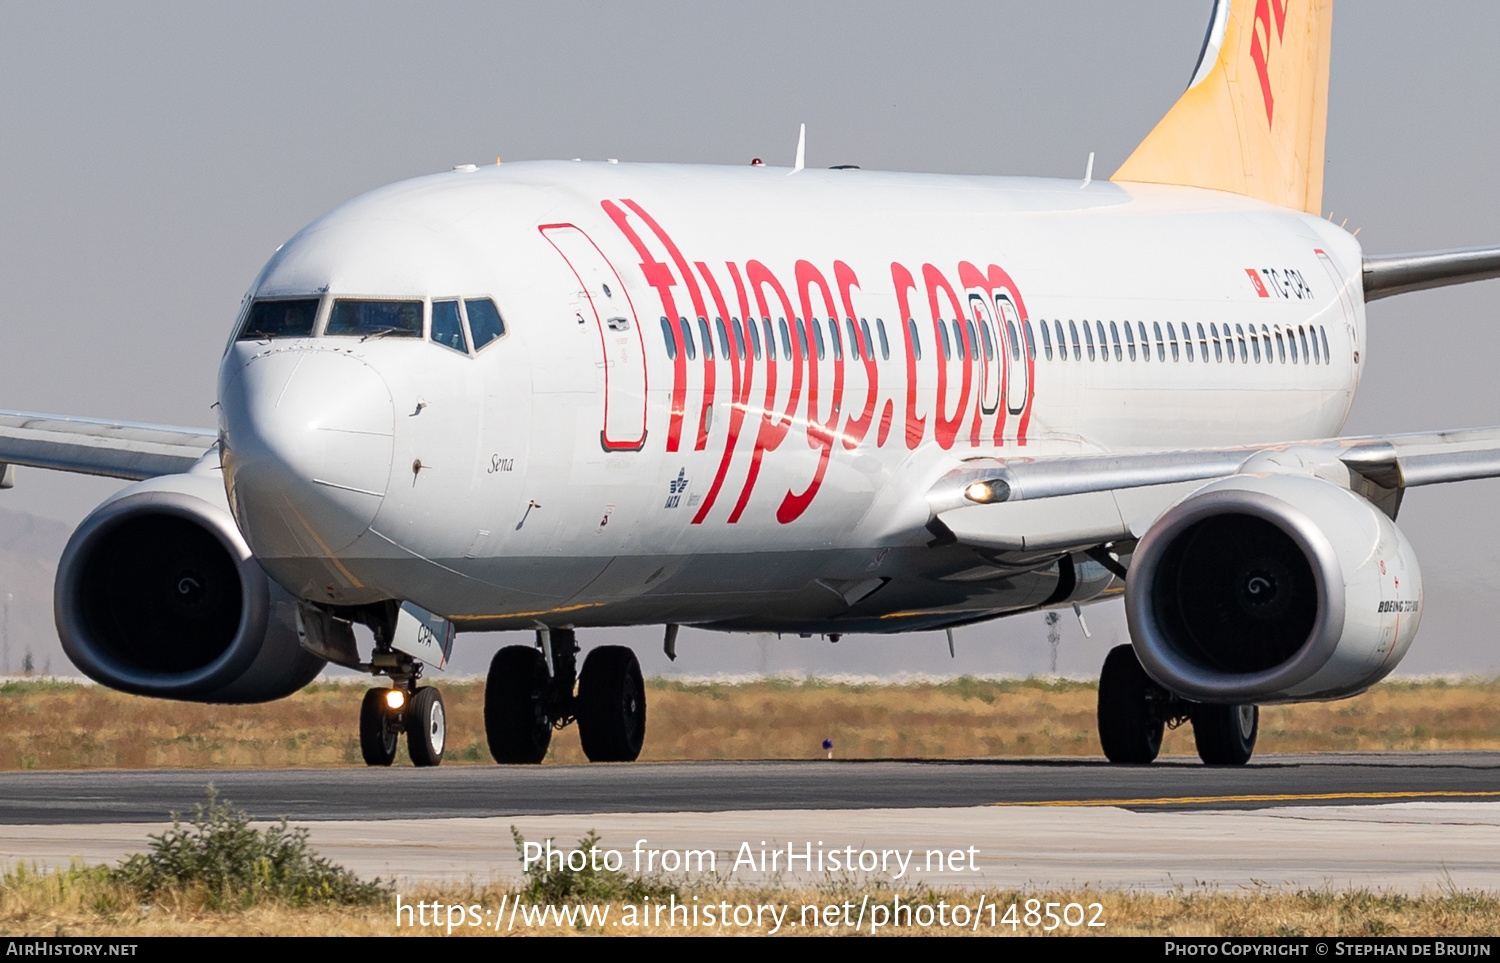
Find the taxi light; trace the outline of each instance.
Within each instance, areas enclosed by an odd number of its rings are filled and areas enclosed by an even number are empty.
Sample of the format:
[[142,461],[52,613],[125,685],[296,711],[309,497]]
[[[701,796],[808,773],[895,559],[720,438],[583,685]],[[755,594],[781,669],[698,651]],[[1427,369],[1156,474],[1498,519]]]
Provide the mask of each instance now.
[[968,485],[965,490],[966,497],[972,501],[980,503],[986,503],[992,501],[995,493],[992,487],[988,482],[978,481]]
[[395,710],[401,709],[405,703],[405,696],[404,692],[398,689],[390,689],[385,697],[386,703],[390,709]]

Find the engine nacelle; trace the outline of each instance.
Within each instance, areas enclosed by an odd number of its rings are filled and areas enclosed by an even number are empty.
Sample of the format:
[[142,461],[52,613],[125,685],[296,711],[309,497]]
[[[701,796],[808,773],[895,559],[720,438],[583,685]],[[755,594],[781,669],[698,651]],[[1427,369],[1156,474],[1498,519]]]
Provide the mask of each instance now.
[[220,473],[197,469],[189,473],[152,479],[128,487],[97,508],[72,535],[59,564],[54,598],[56,622],[62,645],[73,663],[91,678],[116,690],[195,702],[252,703],[285,697],[310,682],[326,663],[301,647],[297,636],[296,599],[268,578],[249,550],[229,512]]
[[1174,693],[1194,701],[1214,703],[1258,703],[1338,698],[1357,694],[1387,675],[1405,654],[1419,623],[1422,597],[1420,571],[1410,544],[1389,518],[1360,496],[1314,476],[1241,474],[1203,487],[1163,513],[1136,547],[1126,589],[1127,618],[1133,643],[1145,671]]

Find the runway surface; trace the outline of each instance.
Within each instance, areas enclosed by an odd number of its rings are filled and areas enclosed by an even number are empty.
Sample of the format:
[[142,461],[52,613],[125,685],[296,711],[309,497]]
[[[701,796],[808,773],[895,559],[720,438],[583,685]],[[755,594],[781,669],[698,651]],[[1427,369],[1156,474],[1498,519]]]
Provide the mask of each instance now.
[[157,821],[173,811],[190,812],[211,782],[223,796],[258,819],[354,820],[568,813],[945,808],[1008,803],[1102,804],[1136,808],[1259,808],[1284,805],[1500,798],[1500,752],[1267,755],[1244,767],[1207,767],[1183,757],[1140,767],[1073,759],[938,761],[816,761],[708,762],[536,767],[465,767],[311,770],[195,770],[20,772],[0,773],[0,824],[62,824]]
[[[1435,892],[1451,887],[1500,891],[1500,753],[1403,753],[1264,757],[1247,767],[1229,770],[1171,758],[1151,767],[1117,767],[1085,760],[986,760],[955,762],[744,762],[524,768],[472,767],[429,770],[104,771],[0,774],[0,864],[66,865],[70,859],[109,863],[147,848],[146,834],[162,831],[168,811],[190,812],[208,784],[259,819],[292,818],[325,856],[362,874],[413,883],[515,880],[522,875],[511,828],[533,842],[551,838],[567,849],[592,829],[628,870],[682,874],[682,851],[697,850],[704,874],[738,884],[819,884],[840,879],[907,890],[915,886],[1047,888],[1069,892],[1100,886],[1157,890],[1297,888]],[[808,858],[786,861],[787,848]]]

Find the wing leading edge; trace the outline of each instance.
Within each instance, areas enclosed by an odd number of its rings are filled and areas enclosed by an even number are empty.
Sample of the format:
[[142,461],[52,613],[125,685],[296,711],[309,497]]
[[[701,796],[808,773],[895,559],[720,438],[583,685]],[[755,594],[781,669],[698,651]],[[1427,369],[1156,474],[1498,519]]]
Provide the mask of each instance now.
[[1500,476],[1500,426],[1466,430],[1327,439],[1271,445],[1196,450],[975,460],[945,476],[929,490],[928,500],[938,521],[960,542],[1003,552],[1032,553],[1082,549],[1141,536],[1158,514],[1202,483],[1238,474],[1277,471],[1317,475],[1355,491],[1394,519],[1405,488]]
[[121,421],[13,411],[0,411],[0,466],[4,466],[3,478],[10,480],[10,466],[24,466],[134,480],[186,472],[217,444],[217,432],[209,429],[144,424]]

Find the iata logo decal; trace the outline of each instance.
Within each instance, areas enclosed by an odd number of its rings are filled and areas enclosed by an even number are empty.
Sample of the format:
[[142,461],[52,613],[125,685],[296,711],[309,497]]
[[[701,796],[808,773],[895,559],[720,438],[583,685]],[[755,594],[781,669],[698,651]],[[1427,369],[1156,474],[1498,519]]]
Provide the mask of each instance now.
[[677,477],[669,482],[668,496],[663,507],[670,509],[679,507],[682,495],[688,488],[689,482],[685,474],[685,468],[680,468]]
[[1268,126],[1272,123],[1274,101],[1269,78],[1268,67],[1271,51],[1272,20],[1274,12],[1276,47],[1280,48],[1286,17],[1287,0],[1257,0],[1251,31],[1250,56],[1255,65],[1264,101]]

